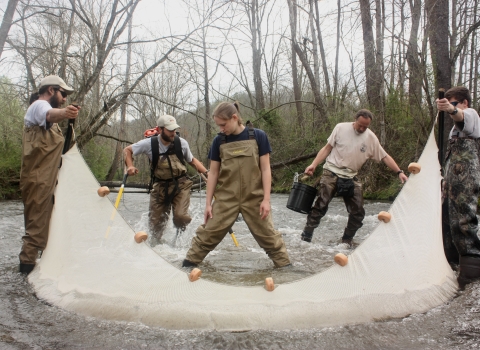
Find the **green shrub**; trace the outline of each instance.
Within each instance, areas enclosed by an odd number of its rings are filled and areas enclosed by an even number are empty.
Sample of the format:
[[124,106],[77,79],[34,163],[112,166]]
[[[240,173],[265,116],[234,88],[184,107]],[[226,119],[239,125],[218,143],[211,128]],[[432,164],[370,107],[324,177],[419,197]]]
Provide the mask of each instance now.
[[25,113],[25,109],[22,105],[21,100],[18,93],[6,78],[1,77],[0,80],[0,152],[2,155],[0,158],[0,199],[13,199],[20,198],[19,185],[22,151],[23,118]]

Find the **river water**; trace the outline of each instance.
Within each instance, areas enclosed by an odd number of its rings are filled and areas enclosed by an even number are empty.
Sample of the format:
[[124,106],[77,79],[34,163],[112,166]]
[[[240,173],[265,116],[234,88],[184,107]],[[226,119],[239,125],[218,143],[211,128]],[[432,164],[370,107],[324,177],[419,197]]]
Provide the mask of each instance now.
[[[422,314],[414,314],[407,317],[353,325],[296,331],[254,331],[239,333],[188,330],[174,331],[134,323],[110,321],[80,316],[48,304],[38,299],[25,277],[18,273],[18,258],[23,232],[23,204],[19,201],[2,201],[0,208],[0,349],[332,349],[480,349],[480,281],[468,286],[448,303]],[[276,283],[289,282],[318,272],[331,265],[333,256],[339,252],[347,253],[363,241],[378,223],[376,216],[380,210],[388,210],[390,202],[367,201],[364,225],[358,232],[352,248],[340,243],[340,238],[347,221],[347,213],[341,198],[334,199],[326,216],[317,230],[311,244],[301,241],[299,237],[306,219],[305,215],[286,209],[287,195],[273,194],[272,199],[272,210],[275,226],[283,235],[293,266],[291,270],[278,272],[272,268],[272,263],[254,241],[240,216],[233,229],[241,247],[235,247],[228,235],[215,251],[208,255],[202,267],[203,273],[202,278],[237,285],[254,285],[268,276],[274,276]],[[186,231],[178,235],[170,222],[161,243],[153,247],[155,252],[174,264],[181,264],[196,229],[203,219],[204,192],[193,192],[190,210],[193,219]],[[126,192],[118,209],[131,226],[137,231],[147,228],[148,195]],[[117,195],[112,193],[109,198],[114,201]]]

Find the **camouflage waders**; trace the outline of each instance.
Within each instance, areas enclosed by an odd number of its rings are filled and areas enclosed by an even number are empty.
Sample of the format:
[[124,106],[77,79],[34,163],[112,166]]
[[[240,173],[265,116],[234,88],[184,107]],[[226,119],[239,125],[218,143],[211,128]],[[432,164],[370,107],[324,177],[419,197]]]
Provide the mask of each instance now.
[[263,221],[259,214],[259,209],[264,196],[261,173],[259,163],[258,147],[255,139],[222,144],[220,150],[221,166],[212,211],[213,217],[208,220],[206,225],[202,225],[196,230],[196,235],[192,240],[192,245],[187,254],[186,259],[195,264],[202,262],[209,252],[213,250],[221,242],[236,219],[240,211],[254,238],[271,259],[276,267],[281,267],[290,264],[284,241],[280,233],[274,229],[271,212]]
[[19,257],[21,264],[35,265],[39,250],[43,251],[47,244],[50,220],[54,204],[54,194],[64,141],[63,136],[58,124],[53,124],[49,131],[39,126],[25,127],[23,135],[23,153],[20,180],[20,188],[24,205],[25,234],[22,238],[23,244]]
[[[336,174],[328,170],[324,169],[319,185],[320,187],[317,193],[318,197],[313,206],[311,211],[307,217],[307,222],[304,228],[304,233],[313,235],[314,229],[318,227],[321,219],[325,216],[328,210],[328,206],[336,193],[337,189],[337,182],[338,178]],[[363,220],[365,215],[362,185],[355,176],[354,181],[354,193],[353,197],[343,197],[349,216],[347,226],[344,231],[342,239],[351,240],[354,236],[359,228],[363,227]]]
[[477,234],[478,228],[478,222],[476,214],[480,188],[480,167],[479,156],[480,140],[467,138],[450,139],[450,143],[447,151],[445,169],[445,176],[443,186],[443,195],[442,218],[444,247],[447,261],[459,263],[459,256],[468,256],[480,258],[480,241]]
[[154,173],[155,175],[153,189],[150,195],[149,214],[149,222],[152,239],[160,240],[168,220],[170,211],[173,210],[173,222],[176,227],[184,231],[186,227],[192,220],[188,212],[190,201],[190,192],[193,182],[186,177],[186,168],[173,152],[171,154],[165,155],[161,155]]

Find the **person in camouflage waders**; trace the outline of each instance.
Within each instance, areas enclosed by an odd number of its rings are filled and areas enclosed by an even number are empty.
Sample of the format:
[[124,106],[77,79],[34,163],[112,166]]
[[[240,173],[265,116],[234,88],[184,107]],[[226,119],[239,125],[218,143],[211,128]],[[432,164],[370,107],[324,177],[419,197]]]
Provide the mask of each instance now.
[[270,199],[271,180],[270,157],[271,148],[266,135],[262,130],[253,128],[250,123],[248,128],[244,126],[236,103],[224,102],[218,105],[213,113],[213,117],[221,132],[215,138],[209,153],[210,169],[207,185],[206,205],[204,215],[204,224],[198,228],[182,267],[193,267],[202,262],[209,252],[213,250],[221,242],[236,219],[239,213],[241,213],[251,233],[273,262],[276,267],[284,267],[290,265],[290,260],[284,242],[280,233],[274,229],[271,212]]
[[342,196],[349,214],[348,222],[342,237],[342,242],[351,245],[357,230],[362,227],[365,215],[362,184],[357,178],[357,173],[368,159],[372,159],[378,162],[382,161],[399,176],[399,180],[403,183],[408,179],[391,156],[386,153],[375,134],[369,128],[373,115],[368,109],[360,109],[354,117],[354,122],[347,122],[337,124],[328,139],[326,144],[318,153],[312,164],[305,169],[306,174],[313,176],[316,167],[324,161],[323,170],[319,183],[318,197],[307,217],[307,221],[301,235],[301,240],[311,243],[314,230],[319,226],[321,219],[326,215],[329,204],[335,195]]
[[70,87],[60,77],[52,75],[44,78],[40,83],[39,91],[31,96],[30,104],[24,119],[24,128],[22,146],[22,162],[20,178],[20,188],[24,205],[25,234],[22,238],[23,244],[19,257],[20,263],[19,269],[21,273],[29,274],[35,266],[39,251],[43,251],[47,244],[50,220],[54,205],[54,193],[58,172],[61,162],[62,149],[64,145],[64,138],[57,123],[65,119],[76,119],[80,107],[68,106],[64,108],[60,108],[66,101],[67,96],[75,91]]
[[480,190],[480,164],[479,160],[480,140],[480,119],[478,113],[470,107],[471,103],[470,91],[464,87],[454,87],[445,92],[445,98],[436,100],[438,110],[447,112],[455,123],[449,135],[449,144],[446,154],[444,171],[442,217],[443,235],[445,254],[450,263],[459,264],[459,270],[458,281],[461,287],[475,279],[480,278],[480,241],[478,235],[478,222],[476,214]]

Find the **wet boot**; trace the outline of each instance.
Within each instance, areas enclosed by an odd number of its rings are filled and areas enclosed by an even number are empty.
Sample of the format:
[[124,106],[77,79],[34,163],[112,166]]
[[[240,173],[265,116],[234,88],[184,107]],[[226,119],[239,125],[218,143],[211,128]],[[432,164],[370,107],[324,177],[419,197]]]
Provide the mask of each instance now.
[[301,240],[302,240],[306,242],[311,242],[313,234],[313,231],[312,233],[308,233],[304,231],[303,231],[301,235]]
[[459,284],[460,288],[464,288],[466,284],[470,283],[480,278],[480,257],[464,256],[460,256],[459,274],[457,280]]
[[342,243],[349,244],[347,245],[352,246],[354,236],[355,236],[357,230],[356,229],[354,230],[346,228],[344,229],[344,233],[342,237]]
[[34,269],[35,265],[36,264],[32,264],[20,263],[19,271],[20,273],[28,275]]
[[185,259],[182,264],[182,267],[197,267],[198,265],[189,261],[190,260]]

